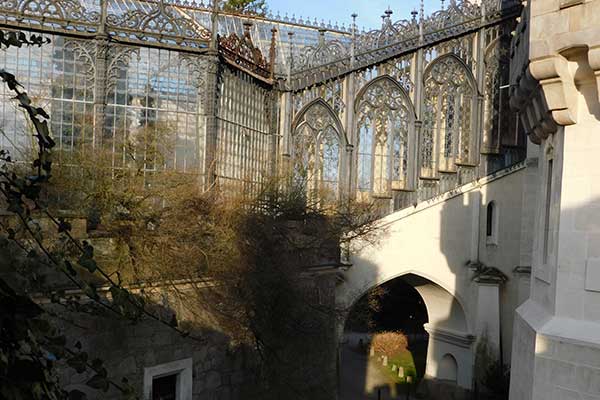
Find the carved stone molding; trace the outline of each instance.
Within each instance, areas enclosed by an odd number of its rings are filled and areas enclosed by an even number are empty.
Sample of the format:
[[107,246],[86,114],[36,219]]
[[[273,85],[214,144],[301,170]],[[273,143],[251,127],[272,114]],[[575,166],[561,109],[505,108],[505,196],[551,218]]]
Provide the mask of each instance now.
[[[578,105],[581,101],[578,86],[592,79],[596,80],[596,86],[600,86],[600,45],[588,48],[578,45],[573,47],[562,50],[560,54],[554,54],[541,56],[531,60],[528,67],[522,74],[511,89],[511,107],[519,111],[520,121],[532,141],[537,144],[556,131],[557,126],[568,126],[578,123]],[[597,92],[597,97],[594,101],[600,101],[600,88]]]
[[460,347],[469,349],[477,337],[467,332],[462,332],[443,327],[438,326],[431,323],[427,323],[423,325],[424,328],[430,336],[431,339],[438,340],[455,345]]
[[574,76],[569,69],[569,63],[567,59],[560,55],[552,55],[530,61],[529,69],[532,77],[540,82],[545,97],[547,106],[557,124],[562,125],[571,125],[577,123],[577,100],[578,92],[575,86]]

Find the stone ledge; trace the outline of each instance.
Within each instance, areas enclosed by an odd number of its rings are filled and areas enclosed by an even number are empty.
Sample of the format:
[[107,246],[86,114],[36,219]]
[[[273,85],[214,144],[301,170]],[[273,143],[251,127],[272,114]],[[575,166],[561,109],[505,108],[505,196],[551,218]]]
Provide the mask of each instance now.
[[519,307],[516,311],[520,318],[532,328],[537,334],[566,343],[588,346],[596,349],[600,349],[600,323],[556,316],[551,314],[533,300],[529,299]]
[[427,323],[423,325],[424,328],[430,336],[431,339],[439,340],[448,343],[461,347],[466,348],[470,348],[472,343],[476,340],[476,336],[472,335],[473,334],[458,331],[447,328],[438,327],[430,324],[431,323]]

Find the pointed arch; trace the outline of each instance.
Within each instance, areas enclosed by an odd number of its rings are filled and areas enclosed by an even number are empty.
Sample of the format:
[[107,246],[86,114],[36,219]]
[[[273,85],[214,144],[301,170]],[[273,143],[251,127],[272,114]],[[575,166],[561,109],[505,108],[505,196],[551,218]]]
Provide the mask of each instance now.
[[474,76],[472,71],[462,58],[453,53],[448,53],[441,55],[430,62],[426,67],[423,74],[423,80],[425,81],[427,77],[431,72],[431,71],[437,64],[442,63],[448,62],[457,63],[466,75],[467,79],[473,90],[477,93],[477,87],[476,80]]
[[357,141],[357,166],[356,183],[360,198],[367,194],[387,197],[392,196],[392,191],[406,189],[412,181],[411,176],[408,171],[409,165],[413,165],[414,151],[408,151],[414,141],[414,126],[416,118],[414,105],[403,87],[392,77],[388,75],[382,75],[370,81],[359,91],[355,102]]
[[424,71],[423,78],[424,103],[422,113],[423,126],[420,147],[420,173],[422,177],[433,178],[437,177],[439,172],[455,172],[458,164],[472,164],[476,161],[475,157],[478,139],[476,121],[478,91],[476,81],[471,70],[464,61],[454,54],[449,53],[438,57],[430,63]]
[[334,128],[338,134],[342,144],[345,146],[349,143],[346,136],[343,126],[339,118],[329,103],[327,103],[324,99],[319,97],[306,104],[296,115],[292,123],[292,133],[294,133],[297,129],[305,120],[306,115],[310,113],[311,109],[323,107],[322,108],[330,119],[330,123]]
[[371,87],[379,83],[384,81],[395,87],[400,93],[404,103],[409,109],[412,120],[413,122],[416,118],[415,108],[413,103],[405,89],[398,81],[391,76],[386,74],[387,75],[381,75],[373,79],[365,84],[360,90],[356,96],[355,107],[355,112],[359,112],[359,105],[365,94]]
[[482,125],[482,139],[481,152],[487,154],[498,154],[500,151],[502,132],[510,131],[509,127],[510,123],[507,114],[502,112],[507,110],[509,95],[501,96],[501,87],[508,82],[508,63],[503,59],[509,42],[507,36],[497,36],[486,47],[483,60],[484,64],[483,106]]
[[312,197],[318,197],[324,201],[335,201],[339,196],[344,154],[348,142],[341,123],[331,106],[321,98],[317,98],[303,107],[294,119],[292,126],[292,155],[295,179],[305,184],[308,194]]

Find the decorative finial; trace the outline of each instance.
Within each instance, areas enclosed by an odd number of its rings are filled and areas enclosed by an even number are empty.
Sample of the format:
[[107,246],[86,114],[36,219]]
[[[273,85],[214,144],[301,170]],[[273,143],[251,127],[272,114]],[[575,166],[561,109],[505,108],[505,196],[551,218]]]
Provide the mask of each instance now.
[[276,39],[276,35],[278,31],[276,27],[272,25],[271,32],[272,36],[271,37],[271,42],[269,52],[269,65],[270,79],[274,79],[275,66],[276,52],[276,45],[277,41]]
[[412,21],[415,22],[416,22],[417,18],[418,12],[416,9],[412,9],[414,10],[411,13],[412,17]]
[[424,0],[421,0],[420,3],[420,19],[423,20],[424,20]]
[[445,0],[441,0],[441,9],[443,12],[444,8],[444,4]]

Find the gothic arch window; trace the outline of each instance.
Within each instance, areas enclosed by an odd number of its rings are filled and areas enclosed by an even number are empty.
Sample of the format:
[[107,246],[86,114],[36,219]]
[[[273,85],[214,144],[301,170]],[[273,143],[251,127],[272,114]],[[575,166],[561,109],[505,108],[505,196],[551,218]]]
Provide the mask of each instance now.
[[474,131],[475,127],[476,100],[477,92],[472,74],[465,65],[463,61],[454,55],[449,54],[440,57],[432,62],[427,68],[424,74],[424,95],[423,126],[421,142],[421,177],[436,177],[438,172],[455,172],[457,163],[473,163],[474,159],[476,135]]
[[491,245],[497,244],[498,238],[498,210],[495,201],[490,201],[486,208],[486,244]]
[[343,137],[339,121],[329,106],[321,99],[317,99],[305,107],[298,115],[294,124],[295,128],[292,135],[292,153],[294,178],[297,182],[306,185],[307,192],[312,196],[318,196],[323,200],[333,201],[338,197],[340,181],[342,152]]
[[407,188],[409,183],[409,143],[414,124],[414,109],[407,94],[399,84],[392,78],[388,76],[382,76],[375,79],[365,86],[358,95],[356,104],[357,118],[358,144],[357,183],[358,191],[364,193],[369,192],[376,196],[391,196],[392,190],[399,190]]
[[505,61],[507,49],[506,38],[502,37],[497,37],[488,46],[485,53],[485,83],[483,129],[483,135],[482,152],[487,153],[499,153],[501,142],[501,134],[510,130],[507,123],[508,113],[502,112],[507,109],[507,102],[508,98],[507,93],[502,93],[502,85],[507,82],[508,66]]

